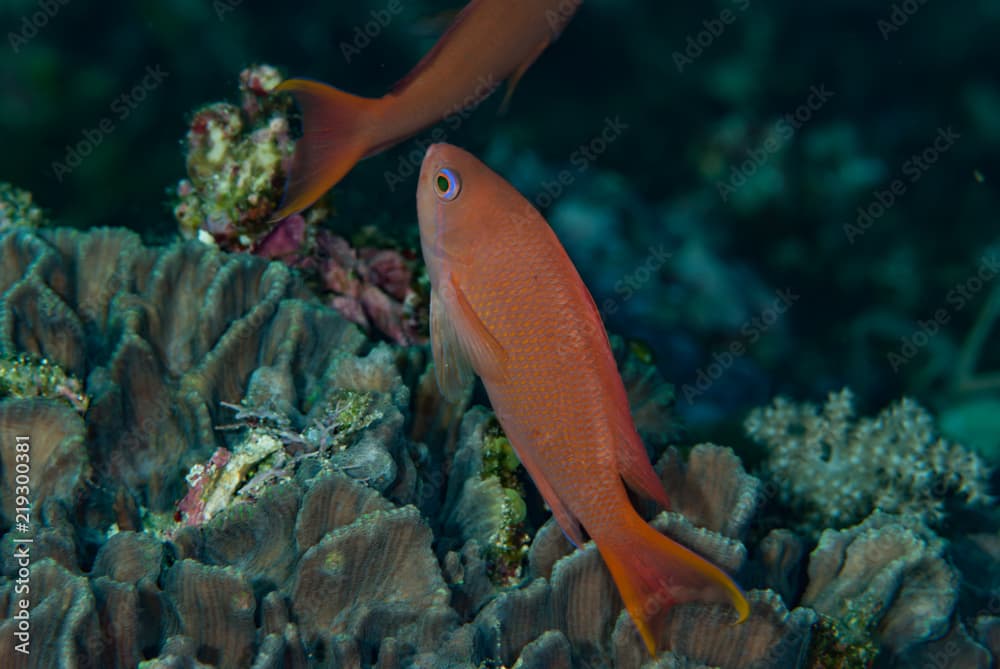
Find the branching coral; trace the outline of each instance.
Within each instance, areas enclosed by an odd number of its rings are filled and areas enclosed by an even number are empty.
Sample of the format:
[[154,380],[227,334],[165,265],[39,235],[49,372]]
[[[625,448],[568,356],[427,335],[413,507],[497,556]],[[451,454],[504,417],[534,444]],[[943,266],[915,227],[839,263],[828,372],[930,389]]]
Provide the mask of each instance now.
[[0,356],[0,398],[9,396],[16,398],[45,398],[65,400],[79,412],[84,414],[89,404],[89,398],[83,391],[83,387],[80,381],[67,373],[59,366],[45,358],[36,358],[30,355],[20,354],[9,356]]
[[12,227],[38,228],[45,224],[43,212],[33,201],[33,197],[30,192],[19,189],[3,181],[0,185],[0,230]]
[[771,406],[753,411],[744,425],[750,437],[768,448],[767,471],[778,482],[784,502],[803,511],[805,529],[818,530],[827,527],[844,527],[863,518],[874,509],[915,516],[933,523],[943,519],[945,498],[950,494],[973,504],[987,502],[987,468],[976,454],[935,436],[932,417],[914,401],[905,398],[874,417],[854,421],[853,396],[847,389],[831,394],[821,412],[812,404],[795,405],[779,397]]

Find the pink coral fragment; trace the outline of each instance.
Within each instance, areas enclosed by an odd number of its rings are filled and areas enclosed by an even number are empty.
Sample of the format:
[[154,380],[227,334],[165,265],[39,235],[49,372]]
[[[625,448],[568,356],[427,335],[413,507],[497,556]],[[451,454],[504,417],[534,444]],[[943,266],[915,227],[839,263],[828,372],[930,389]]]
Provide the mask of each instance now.
[[278,223],[256,246],[252,253],[270,259],[285,258],[299,252],[305,243],[306,235],[306,220],[299,214],[295,214]]
[[206,465],[196,465],[192,467],[187,477],[189,488],[188,492],[183,499],[178,502],[177,507],[180,522],[189,526],[199,525],[207,520],[205,516],[206,495],[219,472],[228,464],[232,454],[228,449],[220,447],[213,454]]

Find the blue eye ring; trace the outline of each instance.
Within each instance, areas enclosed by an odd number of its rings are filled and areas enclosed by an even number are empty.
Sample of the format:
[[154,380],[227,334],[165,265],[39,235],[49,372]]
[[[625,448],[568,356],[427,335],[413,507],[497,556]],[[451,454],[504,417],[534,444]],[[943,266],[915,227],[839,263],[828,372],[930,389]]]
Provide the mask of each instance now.
[[435,187],[435,191],[439,198],[448,201],[454,200],[458,195],[461,190],[461,182],[457,173],[447,168],[442,168],[436,175],[434,181]]

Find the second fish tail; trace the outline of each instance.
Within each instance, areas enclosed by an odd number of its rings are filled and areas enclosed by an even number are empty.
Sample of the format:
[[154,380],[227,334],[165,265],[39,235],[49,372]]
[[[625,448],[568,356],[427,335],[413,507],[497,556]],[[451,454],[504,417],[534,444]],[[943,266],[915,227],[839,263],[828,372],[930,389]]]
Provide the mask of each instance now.
[[287,92],[293,95],[303,114],[303,135],[297,142],[283,202],[271,219],[277,220],[298,212],[312,204],[349,172],[358,161],[369,153],[376,142],[370,135],[370,129],[376,126],[376,117],[383,100],[356,96],[320,82],[303,79],[289,79],[277,86],[276,92]]

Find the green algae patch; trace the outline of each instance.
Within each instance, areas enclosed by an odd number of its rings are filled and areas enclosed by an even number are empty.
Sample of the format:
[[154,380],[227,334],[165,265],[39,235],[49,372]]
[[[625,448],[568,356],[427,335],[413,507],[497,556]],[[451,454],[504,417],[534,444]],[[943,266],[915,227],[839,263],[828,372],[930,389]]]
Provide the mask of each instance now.
[[83,385],[79,380],[65,372],[62,368],[45,358],[37,358],[24,353],[12,356],[0,356],[0,398],[30,399],[39,398],[54,399],[67,402],[81,414],[86,412],[90,399],[83,391]]

